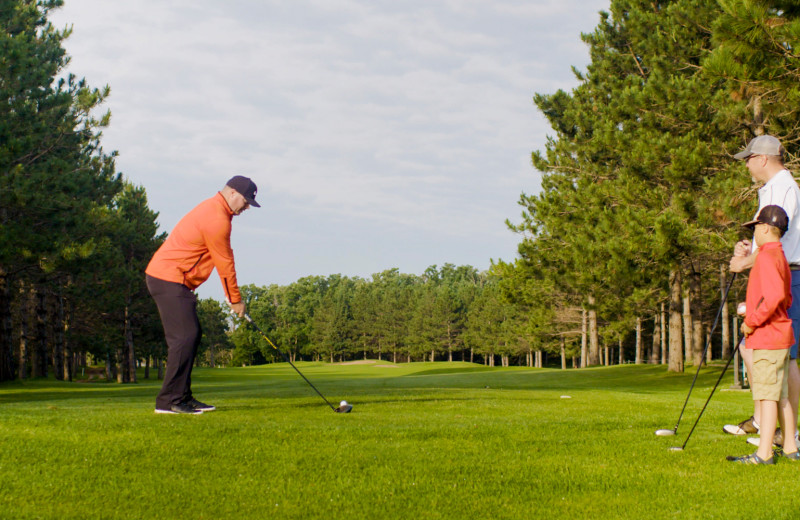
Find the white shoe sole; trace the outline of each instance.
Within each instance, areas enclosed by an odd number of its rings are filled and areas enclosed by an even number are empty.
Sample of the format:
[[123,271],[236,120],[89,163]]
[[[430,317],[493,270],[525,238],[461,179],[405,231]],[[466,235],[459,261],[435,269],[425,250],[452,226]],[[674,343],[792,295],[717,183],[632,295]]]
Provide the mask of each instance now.
[[742,436],[747,434],[747,432],[742,429],[737,425],[726,425],[722,428],[724,432],[732,435]]
[[[755,446],[759,446],[760,442],[760,437],[751,437],[747,439],[748,443]],[[800,440],[797,434],[795,437],[796,441]]]
[[198,410],[197,409],[195,413],[183,413],[175,412],[171,410],[155,409],[155,413],[158,414],[166,414],[187,415],[193,415],[202,414],[203,412],[202,410]]

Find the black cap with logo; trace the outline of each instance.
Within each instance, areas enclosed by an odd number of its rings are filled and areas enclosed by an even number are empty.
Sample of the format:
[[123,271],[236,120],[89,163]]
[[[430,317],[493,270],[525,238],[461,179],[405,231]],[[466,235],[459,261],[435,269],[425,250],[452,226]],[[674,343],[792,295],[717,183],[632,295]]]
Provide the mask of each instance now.
[[257,193],[257,186],[250,178],[238,175],[231,178],[226,184],[228,186],[235,190],[243,196],[250,206],[257,207],[262,207],[256,202],[255,197]]

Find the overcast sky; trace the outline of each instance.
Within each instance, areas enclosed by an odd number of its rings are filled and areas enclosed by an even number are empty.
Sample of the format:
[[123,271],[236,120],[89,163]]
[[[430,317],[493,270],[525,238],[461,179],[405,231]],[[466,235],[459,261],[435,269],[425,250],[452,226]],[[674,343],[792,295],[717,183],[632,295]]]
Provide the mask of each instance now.
[[[491,259],[514,260],[520,237],[508,231],[504,221],[519,221],[519,195],[538,191],[540,175],[531,165],[530,152],[543,148],[550,129],[531,101],[534,94],[575,87],[572,65],[584,70],[589,55],[579,33],[593,31],[610,0],[290,0],[277,1],[141,0],[130,2],[99,0],[69,0],[49,17],[56,27],[74,26],[65,46],[72,59],[69,70],[95,87],[110,85],[111,126],[104,131],[103,148],[118,151],[117,167],[132,183],[144,186],[163,231],[168,231],[197,203],[215,194],[233,174],[249,175],[257,184],[261,206],[234,218],[232,241],[240,284],[285,285],[305,276],[335,274],[364,277],[395,267],[405,273],[420,274],[430,265],[456,264],[488,269]],[[217,274],[197,291],[201,297],[223,298]]]

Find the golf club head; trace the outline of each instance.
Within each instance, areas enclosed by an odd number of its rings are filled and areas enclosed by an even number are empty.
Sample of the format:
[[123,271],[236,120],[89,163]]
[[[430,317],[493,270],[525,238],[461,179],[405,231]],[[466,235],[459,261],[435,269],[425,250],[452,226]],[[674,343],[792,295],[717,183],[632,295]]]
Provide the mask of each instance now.
[[338,407],[333,410],[337,413],[348,413],[353,409],[352,405],[348,404],[346,405],[342,405]]
[[671,451],[683,451],[683,447],[672,447],[668,449]]
[[655,435],[658,436],[673,436],[676,434],[675,430],[671,429],[658,429],[660,430],[656,430]]

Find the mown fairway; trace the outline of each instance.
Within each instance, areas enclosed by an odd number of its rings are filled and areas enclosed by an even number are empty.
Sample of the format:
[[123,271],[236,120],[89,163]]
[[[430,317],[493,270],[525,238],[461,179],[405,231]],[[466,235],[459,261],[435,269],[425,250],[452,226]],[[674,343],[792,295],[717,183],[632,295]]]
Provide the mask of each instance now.
[[134,385],[41,381],[0,384],[0,518],[205,518],[441,518],[464,519],[503,518],[796,518],[800,503],[796,491],[800,467],[787,462],[771,467],[744,467],[725,462],[725,455],[753,452],[743,439],[722,434],[722,423],[743,420],[751,411],[749,392],[718,391],[684,452],[671,452],[667,448],[682,443],[719,373],[720,366],[703,370],[676,438],[655,437],[656,428],[673,428],[692,378],[692,368],[682,375],[667,374],[664,367],[632,366],[565,371],[544,369],[492,368],[461,363],[367,364],[339,365],[300,363],[299,367],[335,405],[343,398],[355,405],[352,414],[336,414],[286,365],[194,371],[195,396],[216,405],[219,410],[198,416],[154,415],[152,406],[159,383],[150,380]]

